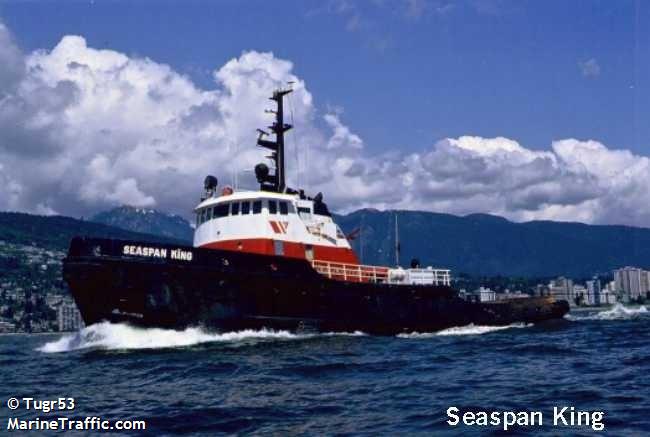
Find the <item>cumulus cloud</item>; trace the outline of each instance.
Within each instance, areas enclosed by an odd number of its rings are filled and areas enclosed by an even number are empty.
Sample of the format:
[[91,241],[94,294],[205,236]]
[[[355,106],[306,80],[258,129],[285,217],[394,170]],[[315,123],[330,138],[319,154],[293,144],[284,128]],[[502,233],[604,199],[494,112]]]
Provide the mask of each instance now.
[[351,130],[341,122],[338,114],[325,114],[324,119],[328,126],[332,129],[333,133],[329,139],[327,145],[327,149],[346,148],[361,149],[363,146],[363,142],[359,136],[351,132]]
[[214,71],[214,88],[202,89],[167,65],[114,51],[91,48],[81,36],[65,36],[53,49],[21,54],[6,27],[0,27],[0,78],[5,78],[0,87],[0,209],[83,216],[120,204],[154,207],[188,216],[200,194],[203,177],[209,173],[218,175],[223,185],[237,179],[241,187],[255,188],[252,166],[264,159],[264,150],[255,146],[256,128],[268,126],[271,119],[263,110],[271,107],[268,97],[272,90],[293,81],[294,92],[287,104],[287,112],[296,128],[287,136],[289,185],[305,187],[313,194],[321,190],[332,207],[342,212],[361,207],[418,209],[463,214],[481,212],[500,214],[515,220],[550,219],[643,225],[650,224],[650,159],[596,142],[567,139],[554,142],[547,151],[533,150],[512,139],[463,136],[443,139],[418,153],[392,152],[378,155],[345,123],[343,111],[320,111],[304,81],[293,73],[293,64],[270,53],[245,52]]
[[[332,168],[337,177],[328,188],[339,195],[348,209],[368,206],[441,211],[462,214],[481,212],[497,214],[517,221],[543,219],[594,223],[618,223],[646,226],[650,223],[650,188],[646,182],[650,176],[650,159],[624,150],[613,150],[598,142],[567,139],[554,142],[548,151],[531,150],[510,139],[463,136],[439,141],[429,150],[408,155],[365,156],[355,160],[338,160],[341,166]],[[349,187],[345,193],[342,187]]]

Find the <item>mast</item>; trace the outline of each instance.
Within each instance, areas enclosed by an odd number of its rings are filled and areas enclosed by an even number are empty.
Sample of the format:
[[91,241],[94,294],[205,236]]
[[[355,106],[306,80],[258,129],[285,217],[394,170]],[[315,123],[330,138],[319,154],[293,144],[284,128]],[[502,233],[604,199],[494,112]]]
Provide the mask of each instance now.
[[399,241],[398,224],[398,218],[397,211],[395,211],[395,250],[396,266],[399,267],[400,263],[400,245]]
[[284,137],[284,133],[293,127],[290,124],[284,123],[284,109],[283,100],[284,96],[294,91],[290,88],[285,90],[279,89],[274,91],[270,99],[276,102],[277,107],[275,111],[271,110],[265,112],[275,113],[275,122],[269,127],[275,135],[275,141],[267,140],[263,138],[269,134],[258,128],[259,135],[257,145],[272,150],[271,155],[267,156],[275,163],[275,174],[271,175],[268,168],[265,164],[258,164],[255,168],[256,177],[260,185],[261,190],[283,193],[286,189],[285,162]]
[[365,215],[362,211],[361,218],[361,222],[359,236],[360,259],[360,261],[363,265],[363,257],[364,253],[363,248],[363,235],[364,215]]

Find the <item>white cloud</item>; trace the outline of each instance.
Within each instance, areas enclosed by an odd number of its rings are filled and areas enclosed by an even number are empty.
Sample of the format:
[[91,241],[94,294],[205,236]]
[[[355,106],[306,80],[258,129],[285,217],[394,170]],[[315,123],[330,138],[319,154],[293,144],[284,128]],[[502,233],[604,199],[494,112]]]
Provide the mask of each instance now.
[[569,139],[554,142],[550,151],[531,150],[508,138],[483,138],[466,136],[454,139],[450,138],[439,141],[429,151],[403,156],[362,157],[349,166],[357,169],[352,176],[338,170],[338,184],[350,188],[343,196],[348,210],[363,206],[377,206],[439,211],[463,214],[482,212],[497,214],[516,220],[545,219],[594,223],[620,223],[645,226],[650,225],[650,188],[646,182],[650,176],[650,159],[624,150],[613,150],[598,142]]
[[327,124],[332,130],[333,134],[329,139],[327,146],[328,149],[346,148],[359,149],[363,148],[363,142],[359,136],[351,132],[349,128],[342,124],[337,114],[325,114],[324,119]]
[[578,64],[582,74],[585,77],[595,77],[599,76],[601,72],[601,68],[599,64],[595,58],[591,58],[584,61],[580,61]]
[[650,159],[624,150],[616,150],[596,141],[563,140],[554,142],[547,151],[532,150],[512,139],[471,137],[447,138],[418,153],[404,154],[398,150],[377,156],[345,122],[341,111],[319,112],[304,81],[293,73],[293,64],[270,53],[246,52],[214,71],[215,88],[203,90],[167,65],[109,50],[89,48],[82,37],[66,36],[52,50],[21,54],[5,27],[0,26],[0,78],[7,78],[0,89],[0,209],[83,216],[121,203],[158,208],[188,216],[199,196],[204,175],[217,174],[222,184],[230,183],[236,173],[241,185],[255,187],[251,168],[263,159],[265,151],[255,146],[256,128],[268,126],[271,119],[263,110],[270,107],[269,92],[292,81],[294,90],[286,109],[296,127],[287,138],[290,186],[302,185],[313,194],[322,190],[333,209],[346,211],[365,206],[439,211],[461,214],[480,212],[499,214],[515,220],[545,219],[572,220],[600,223],[650,224]]

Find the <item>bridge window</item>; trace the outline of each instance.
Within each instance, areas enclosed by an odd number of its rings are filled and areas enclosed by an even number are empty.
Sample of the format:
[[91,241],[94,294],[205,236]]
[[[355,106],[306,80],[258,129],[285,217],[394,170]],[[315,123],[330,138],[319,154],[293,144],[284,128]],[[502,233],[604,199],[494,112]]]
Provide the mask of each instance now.
[[250,212],[250,202],[246,201],[241,203],[241,214],[244,215],[249,214]]
[[300,217],[304,220],[311,220],[311,209],[306,207],[298,207],[298,213]]
[[207,208],[206,213],[206,219],[204,220],[208,221],[212,219],[213,217],[213,208]]
[[269,200],[268,203],[269,214],[277,214],[277,202],[274,200]]
[[262,209],[262,201],[260,200],[258,200],[253,202],[253,214],[260,214]]
[[238,215],[239,213],[239,206],[240,206],[239,202],[233,202],[231,205],[231,215]]
[[217,205],[214,209],[214,218],[219,218],[228,216],[229,208],[229,203],[224,203]]
[[283,215],[287,215],[288,213],[288,205],[286,202],[282,201],[280,203],[279,201],[279,206],[280,214]]

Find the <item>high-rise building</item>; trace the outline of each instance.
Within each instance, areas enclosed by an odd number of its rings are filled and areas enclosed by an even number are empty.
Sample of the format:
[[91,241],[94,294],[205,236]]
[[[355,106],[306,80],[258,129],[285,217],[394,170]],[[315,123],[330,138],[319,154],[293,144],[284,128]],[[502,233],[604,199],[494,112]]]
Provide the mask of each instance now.
[[80,313],[75,303],[69,300],[65,300],[57,307],[57,319],[59,331],[76,331],[83,328],[84,324]]
[[571,304],[575,304],[572,302],[573,290],[573,280],[563,277],[559,277],[549,282],[549,287],[550,295],[557,299],[561,300],[565,300]]
[[577,284],[573,286],[572,291],[570,295],[571,299],[569,302],[572,305],[589,305],[588,290],[582,285]]
[[605,288],[601,290],[600,299],[600,304],[603,305],[611,305],[616,303],[617,301],[616,296],[614,292],[608,288]]
[[600,280],[596,276],[591,280],[586,282],[587,290],[587,305],[600,305],[601,301],[600,297],[601,295],[602,289]]
[[650,290],[650,283],[649,272],[639,268],[633,267],[625,267],[614,271],[614,277],[616,288],[616,292],[620,294],[624,302],[634,301],[642,297],[645,298]]
[[641,270],[640,277],[640,291],[641,295],[643,298],[647,298],[650,291],[650,272],[645,270]]

